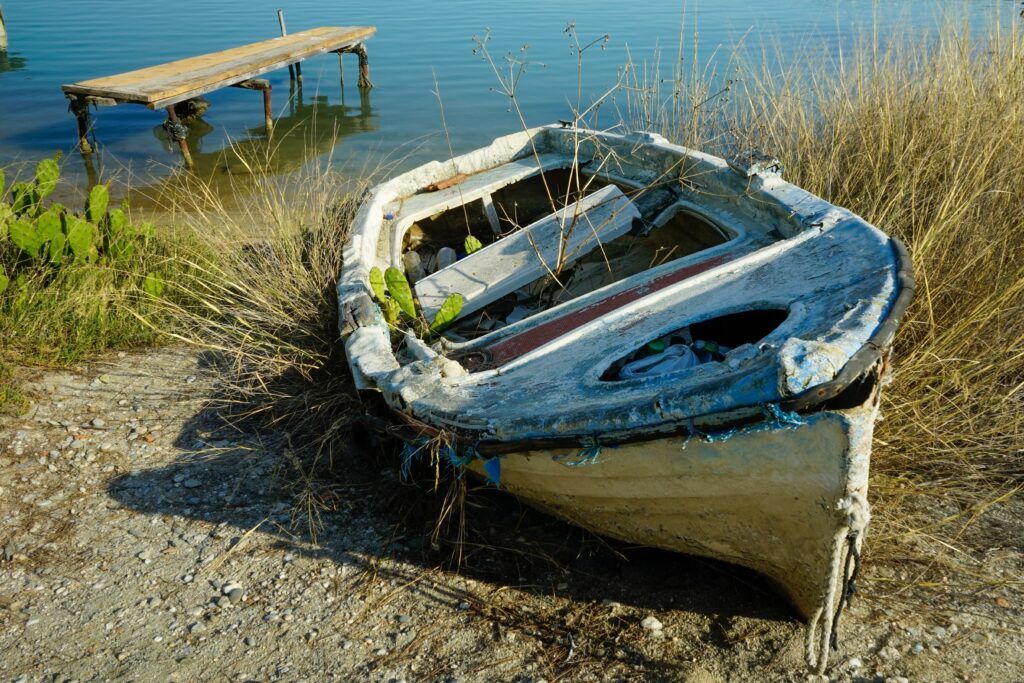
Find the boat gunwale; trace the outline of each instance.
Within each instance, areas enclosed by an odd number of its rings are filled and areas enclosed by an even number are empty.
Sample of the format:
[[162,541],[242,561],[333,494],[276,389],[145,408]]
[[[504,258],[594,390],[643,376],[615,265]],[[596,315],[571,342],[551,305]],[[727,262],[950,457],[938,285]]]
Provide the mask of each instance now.
[[[890,350],[895,333],[916,291],[909,253],[900,239],[888,235],[897,263],[897,279],[900,289],[885,318],[868,340],[847,362],[833,380],[815,386],[797,395],[755,406],[691,417],[679,422],[668,422],[654,429],[647,427],[597,435],[581,435],[509,440],[474,440],[471,436],[436,427],[389,406],[390,412],[399,419],[399,425],[369,414],[364,415],[364,423],[372,429],[412,443],[424,437],[444,434],[458,445],[471,449],[480,456],[492,457],[527,451],[614,446],[676,436],[721,432],[757,424],[765,420],[764,409],[771,404],[784,411],[807,413],[838,396],[855,382],[870,373]],[[723,420],[713,419],[717,416],[729,415]]]
[[[399,427],[405,438],[417,439],[427,435],[448,433],[460,443],[491,453],[514,452],[528,443],[573,446],[611,445],[676,433],[695,433],[719,430],[763,420],[769,405],[789,410],[808,411],[838,395],[873,368],[890,346],[897,327],[915,290],[906,249],[898,239],[885,234],[893,255],[896,284],[899,288],[874,330],[858,350],[854,352],[833,379],[813,386],[800,393],[640,428],[598,430],[561,436],[540,436],[521,438],[478,440],[483,434],[475,426],[439,428],[391,408],[407,428]],[[805,230],[823,227],[826,215],[837,209],[873,229],[865,220],[776,176],[769,176],[760,187],[745,190],[772,200],[771,205],[787,209],[787,220],[804,229],[789,237],[794,237]],[[355,262],[344,268],[338,283],[339,305],[344,315],[347,305],[353,305],[357,296],[370,303],[365,282],[359,280],[359,272],[367,267],[368,249],[373,247],[353,234],[345,248],[354,250]],[[463,155],[451,161],[479,163],[482,152],[516,144],[524,145],[507,157],[507,161],[518,159],[527,145],[520,140],[555,131],[555,126],[543,126],[496,139],[491,145]],[[658,135],[609,135],[683,155],[717,167],[725,167],[725,160],[694,150],[669,143]],[[375,207],[381,209],[396,196],[384,197],[394,181],[412,179],[415,172],[441,166],[441,162],[433,162],[381,185],[370,193],[360,210],[363,221],[376,222],[377,231],[384,227],[381,221],[370,217]],[[381,321],[356,323],[354,319],[342,325],[345,339],[359,327],[378,326]],[[354,371],[358,372],[361,366],[346,341],[346,353]],[[363,388],[373,387],[380,369],[363,378]],[[699,253],[703,255],[737,241],[730,241]],[[395,425],[391,422],[384,430],[397,434]],[[697,214],[707,219],[705,211],[697,210]],[[476,345],[485,339],[471,340]],[[393,349],[389,357],[395,361]]]

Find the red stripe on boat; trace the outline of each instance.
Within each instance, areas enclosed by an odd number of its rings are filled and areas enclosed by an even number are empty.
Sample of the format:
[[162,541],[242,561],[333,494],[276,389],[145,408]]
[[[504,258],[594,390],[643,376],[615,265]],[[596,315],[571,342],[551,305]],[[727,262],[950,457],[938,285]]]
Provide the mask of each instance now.
[[731,260],[729,255],[725,254],[687,266],[660,276],[647,283],[630,288],[609,296],[585,307],[539,324],[522,332],[499,341],[487,348],[490,363],[501,365],[521,356],[569,332],[606,314],[652,293],[682,281]]

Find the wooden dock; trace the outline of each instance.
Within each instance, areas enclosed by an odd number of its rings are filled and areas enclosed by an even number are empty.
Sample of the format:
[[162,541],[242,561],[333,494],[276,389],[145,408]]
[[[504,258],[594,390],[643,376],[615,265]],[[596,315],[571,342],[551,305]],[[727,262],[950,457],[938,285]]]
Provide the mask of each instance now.
[[273,129],[270,82],[256,77],[273,70],[296,65],[296,72],[301,61],[310,57],[330,52],[342,55],[347,52],[355,53],[359,60],[359,88],[371,88],[367,53],[363,43],[376,33],[375,26],[354,27],[321,27],[226,50],[175,61],[110,76],[88,80],[61,86],[78,121],[79,143],[82,153],[89,154],[92,149],[88,139],[91,128],[89,106],[112,106],[124,103],[142,104],[151,109],[166,109],[169,121],[164,125],[173,139],[178,142],[187,163],[191,166],[191,158],[185,138],[187,131],[178,120],[174,105],[226,87],[263,90],[265,117],[268,133]]

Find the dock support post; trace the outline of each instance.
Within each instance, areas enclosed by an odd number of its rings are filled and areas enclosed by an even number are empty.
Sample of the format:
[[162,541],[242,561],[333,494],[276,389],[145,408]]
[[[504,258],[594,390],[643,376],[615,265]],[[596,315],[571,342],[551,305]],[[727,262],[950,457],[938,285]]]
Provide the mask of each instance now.
[[84,155],[89,155],[94,151],[89,141],[89,135],[91,131],[91,124],[88,100],[84,97],[73,96],[69,96],[69,108],[76,119],[80,152]]
[[177,141],[187,167],[191,170],[194,166],[187,142],[187,129],[179,120],[172,104],[166,108],[168,119],[164,126],[172,140]]
[[344,66],[343,57],[344,53],[353,53],[357,55],[358,60],[359,76],[357,84],[360,89],[369,89],[374,87],[370,78],[368,54],[364,43],[356,43],[356,44],[337,50],[341,75],[341,80],[342,90],[344,90]]
[[369,89],[373,87],[371,80],[370,81],[368,54],[364,44],[360,43],[353,47],[353,50],[356,54],[358,58],[359,74],[358,87]]
[[263,89],[263,98],[266,130],[268,137],[272,135],[274,126],[273,119],[273,114],[271,100],[272,86],[268,83],[266,88]]
[[236,83],[232,87],[251,90],[261,90],[263,94],[263,100],[266,130],[268,137],[272,134],[274,125],[273,120],[273,113],[271,100],[272,86],[269,80],[264,79],[252,78]]
[[[301,66],[299,62],[295,62],[294,66],[289,64],[288,68],[291,81],[292,80],[297,80],[301,85],[302,79]],[[287,31],[283,11],[279,9],[277,12],[281,36],[287,36]]]

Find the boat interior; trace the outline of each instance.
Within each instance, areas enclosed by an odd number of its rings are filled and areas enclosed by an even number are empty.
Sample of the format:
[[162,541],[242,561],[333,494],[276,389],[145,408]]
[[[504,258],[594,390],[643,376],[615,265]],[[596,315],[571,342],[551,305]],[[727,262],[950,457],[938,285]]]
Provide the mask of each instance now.
[[[404,270],[428,316],[454,291],[466,300],[459,318],[444,334],[445,350],[472,371],[493,368],[590,319],[576,310],[559,315],[565,304],[589,295],[602,313],[679,280],[774,241],[781,235],[743,225],[729,212],[714,212],[686,199],[686,186],[660,179],[634,180],[591,163],[576,163],[568,156],[549,154],[515,160],[473,176],[456,176],[447,183],[433,184],[391,206],[391,261]],[[618,360],[604,375],[608,381],[633,357],[651,355],[674,341],[705,342],[727,349],[761,340],[785,318],[785,312],[753,310],[730,314],[645,342],[629,357]],[[516,344],[516,332],[532,328],[533,345]],[[477,250],[467,254],[467,236],[477,239]]]
[[[901,290],[901,261],[890,238],[854,215],[785,181],[761,156],[726,160],[673,145],[651,134],[606,134],[550,126],[505,137],[459,158],[427,164],[388,181],[369,194],[357,216],[338,288],[347,353],[359,388],[378,388],[393,407],[429,424],[485,433],[498,441],[555,434],[631,433],[705,415],[709,424],[758,416],[766,403],[806,395],[833,380],[852,357],[868,345]],[[387,326],[367,287],[371,267],[404,269],[426,321],[431,321],[451,294],[461,294],[463,307],[447,330],[425,342],[412,332]]]

